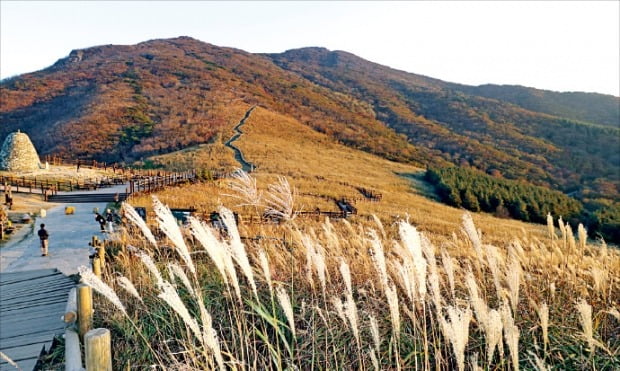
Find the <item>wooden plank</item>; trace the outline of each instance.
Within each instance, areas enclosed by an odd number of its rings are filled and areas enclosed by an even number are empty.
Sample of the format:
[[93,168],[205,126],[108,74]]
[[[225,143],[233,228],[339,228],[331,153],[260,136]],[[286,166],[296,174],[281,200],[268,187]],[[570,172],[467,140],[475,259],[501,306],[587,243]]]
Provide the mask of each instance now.
[[41,292],[41,288],[38,292],[34,291],[29,291],[28,294],[15,296],[8,298],[2,300],[2,306],[9,308],[14,305],[19,304],[23,302],[33,302],[40,299],[51,298],[58,296],[66,296],[67,292],[75,285],[65,285],[51,289],[48,291],[44,288],[45,292]]
[[[40,277],[25,281],[15,281],[14,283],[1,286],[2,294],[13,292],[22,290],[26,290],[33,287],[35,288],[39,288],[43,285],[55,285],[61,283],[73,283],[73,280],[61,277]],[[0,295],[0,300],[2,298]]]
[[[34,370],[35,367],[38,361],[38,357],[39,356],[31,358],[22,360],[21,361],[17,363],[20,368],[25,371]],[[7,363],[1,363],[0,366],[0,371],[16,371],[15,367],[12,366]]]
[[46,342],[50,340],[50,334],[46,332],[36,334],[20,335],[8,338],[0,339],[0,349],[11,348],[18,346],[23,346],[37,343],[41,343]]
[[[0,350],[11,358],[24,370],[32,370],[37,363],[42,350],[51,348],[54,337],[64,331],[65,325],[61,318],[64,313],[68,292],[75,286],[74,281],[55,269],[44,269],[38,270],[0,274]],[[3,361],[0,365],[0,370],[14,370],[14,367]]]
[[[23,318],[32,319],[54,316],[58,313],[62,312],[62,303],[55,304],[57,305],[47,307],[43,310],[35,311],[21,312],[21,315],[14,313],[9,316],[3,315],[0,319],[0,323],[9,323],[18,321]],[[61,320],[59,316],[58,318],[59,322]]]
[[48,321],[34,321],[27,326],[29,327],[23,326],[11,327],[7,328],[3,328],[2,335],[3,337],[8,338],[24,335],[35,335],[39,334],[46,333],[50,335],[50,339],[53,339],[54,335],[60,333],[64,330],[64,323],[59,321],[52,321],[56,323],[51,323]]
[[21,272],[1,273],[0,276],[0,285],[10,284],[22,281],[27,281],[36,278],[46,277],[58,275],[62,275],[63,274],[56,269],[40,269],[42,270],[25,271]]
[[31,307],[37,305],[41,305],[54,304],[59,302],[63,302],[63,299],[59,296],[55,297],[49,298],[44,297],[37,300],[33,300],[29,302],[27,301],[23,301],[19,303],[15,303],[9,308],[14,309],[19,309]]
[[6,355],[14,361],[19,364],[19,361],[32,358],[34,356],[39,357],[46,343],[34,343],[36,344],[31,344],[23,347],[19,347],[7,349],[2,350]]
[[[18,290],[10,289],[12,290],[1,290],[3,291],[0,298],[0,302],[4,303],[12,301],[20,298],[29,296],[40,292],[42,288],[38,287],[29,287],[24,289]],[[72,282],[59,282],[49,285],[45,285],[45,288],[48,292],[50,296],[59,295],[57,294],[65,293],[76,285]]]
[[61,313],[63,306],[62,302],[51,305],[45,306],[43,310],[36,308],[27,308],[24,310],[9,312],[5,316],[4,312],[0,318],[0,322],[7,321],[13,321],[18,320],[21,318],[38,318],[49,314],[50,313]]

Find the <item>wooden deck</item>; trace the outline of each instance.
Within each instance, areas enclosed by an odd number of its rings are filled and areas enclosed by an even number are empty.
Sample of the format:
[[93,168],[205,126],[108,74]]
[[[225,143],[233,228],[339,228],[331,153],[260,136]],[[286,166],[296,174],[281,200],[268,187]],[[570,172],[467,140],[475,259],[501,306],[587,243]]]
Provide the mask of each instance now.
[[[33,370],[42,351],[48,351],[56,334],[64,332],[65,325],[61,318],[64,313],[69,291],[75,284],[72,280],[55,269],[36,270],[11,273],[0,273],[0,351],[15,361],[22,370]],[[9,370],[16,370],[13,366],[0,359],[0,371]]]

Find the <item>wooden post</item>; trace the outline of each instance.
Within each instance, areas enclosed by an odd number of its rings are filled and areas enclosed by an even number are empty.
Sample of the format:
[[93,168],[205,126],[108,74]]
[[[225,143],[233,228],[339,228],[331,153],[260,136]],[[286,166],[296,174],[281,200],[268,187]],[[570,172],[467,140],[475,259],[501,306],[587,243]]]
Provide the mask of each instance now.
[[92,291],[91,287],[86,284],[79,284],[77,287],[78,318],[78,324],[79,334],[81,338],[84,338],[84,335],[89,331],[92,326],[93,319],[92,314]]
[[98,251],[97,249],[99,259],[100,261],[102,271],[104,268],[105,270],[105,263],[106,265],[105,258],[105,243],[103,242],[101,242],[98,247]]
[[111,337],[109,329],[99,328],[91,330],[84,336],[85,350],[85,362],[86,370],[91,371],[112,371],[111,346]]
[[66,323],[74,323],[77,319],[77,292],[76,288],[72,288],[69,293],[64,316],[63,317],[63,321]]
[[83,370],[81,354],[79,337],[77,333],[71,328],[67,328],[65,331],[65,371],[74,371]]
[[92,263],[93,273],[99,278],[101,278],[101,274],[102,266],[100,258],[97,256],[96,256],[92,259]]

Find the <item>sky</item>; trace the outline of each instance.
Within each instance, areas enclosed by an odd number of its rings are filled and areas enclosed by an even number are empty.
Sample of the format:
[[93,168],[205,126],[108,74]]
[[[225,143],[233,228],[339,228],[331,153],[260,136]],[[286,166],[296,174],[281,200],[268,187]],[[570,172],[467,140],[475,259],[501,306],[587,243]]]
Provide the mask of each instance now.
[[250,52],[278,53],[290,49],[312,46],[348,51],[368,60],[402,70],[462,84],[475,85],[490,83],[521,85],[556,91],[581,91],[620,95],[620,1],[504,1],[492,2],[410,1],[406,2],[366,1],[359,2],[269,1],[230,2],[216,1],[136,1],[16,1],[0,0],[0,77],[4,78],[45,68],[69,54],[71,50],[106,44],[133,44],[152,39],[188,36],[219,46],[235,47]]

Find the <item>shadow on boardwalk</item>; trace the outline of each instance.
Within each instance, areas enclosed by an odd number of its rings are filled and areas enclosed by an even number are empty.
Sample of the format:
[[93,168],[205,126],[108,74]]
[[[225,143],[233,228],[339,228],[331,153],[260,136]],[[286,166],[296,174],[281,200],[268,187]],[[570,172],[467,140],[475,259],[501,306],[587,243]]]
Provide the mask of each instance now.
[[[61,319],[67,303],[68,293],[75,285],[73,280],[55,269],[43,269],[10,273],[0,273],[0,352],[5,354],[11,359],[23,370],[33,370],[42,352],[46,352],[50,350],[55,335],[64,332],[65,324]],[[16,369],[4,360],[0,360],[0,371]]]

